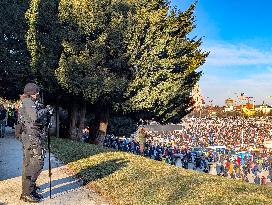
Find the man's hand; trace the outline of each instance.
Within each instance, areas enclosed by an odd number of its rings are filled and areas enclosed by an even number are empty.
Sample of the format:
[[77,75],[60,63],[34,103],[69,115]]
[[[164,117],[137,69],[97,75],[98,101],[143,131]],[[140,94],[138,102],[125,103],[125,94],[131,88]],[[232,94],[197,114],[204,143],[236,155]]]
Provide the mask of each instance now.
[[50,115],[52,115],[54,111],[54,108],[52,106],[48,105],[46,107]]

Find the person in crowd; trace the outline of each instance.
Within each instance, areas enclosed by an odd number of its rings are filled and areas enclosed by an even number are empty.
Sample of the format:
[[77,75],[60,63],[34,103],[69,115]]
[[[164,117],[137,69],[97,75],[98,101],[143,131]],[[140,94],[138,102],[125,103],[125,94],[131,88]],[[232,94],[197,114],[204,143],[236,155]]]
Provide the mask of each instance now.
[[264,176],[262,176],[261,181],[261,185],[266,185],[266,177]]
[[5,119],[6,119],[7,112],[4,107],[3,104],[0,104],[0,138],[3,138],[5,135],[5,131],[6,123]]
[[85,127],[82,132],[82,141],[84,142],[88,142],[89,140],[89,134],[90,132],[89,127]]
[[12,107],[8,107],[7,112],[7,126],[12,128],[13,130],[14,127],[14,123],[13,125],[14,119],[14,115]]
[[141,128],[139,128],[136,138],[136,139],[139,144],[140,148],[140,154],[142,155],[144,154],[144,150],[147,136],[146,135],[145,130],[142,126]]

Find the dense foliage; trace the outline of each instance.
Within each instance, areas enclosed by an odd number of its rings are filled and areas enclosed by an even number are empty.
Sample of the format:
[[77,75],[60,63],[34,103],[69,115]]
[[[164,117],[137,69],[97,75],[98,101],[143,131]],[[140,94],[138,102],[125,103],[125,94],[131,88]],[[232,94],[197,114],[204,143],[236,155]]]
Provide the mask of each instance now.
[[193,88],[202,74],[195,70],[204,63],[208,53],[203,52],[200,48],[201,40],[196,38],[189,39],[188,34],[194,29],[194,15],[195,3],[186,12],[181,12],[176,9],[170,10],[168,1],[142,1],[136,6],[137,14],[132,16],[132,20],[129,29],[129,43],[128,48],[130,56],[130,62],[133,68],[133,77],[127,89],[126,96],[129,98],[127,102],[129,109],[136,111],[148,113],[154,118],[159,121],[166,122],[179,122],[182,117],[191,111],[192,105],[191,93]]
[[35,82],[39,84],[47,94],[60,94],[59,89],[58,82],[55,76],[55,70],[58,66],[59,62],[59,58],[61,50],[60,41],[59,27],[58,16],[58,6],[59,0],[31,0],[29,8],[26,13],[26,17],[28,25],[29,26],[27,31],[26,38],[28,49],[31,55],[31,61],[30,65],[33,73],[35,77]]
[[[116,102],[126,101],[125,106],[120,106],[129,112],[147,113],[146,117],[154,117],[158,120],[166,122],[171,121],[176,121],[189,112],[192,104],[191,95],[192,88],[200,78],[201,73],[195,71],[203,63],[208,54],[200,50],[201,39],[189,39],[188,35],[194,28],[194,3],[187,11],[183,12],[170,8],[169,1],[154,0],[150,1],[107,0],[99,1],[73,1],[63,0],[47,1],[33,0],[27,15],[30,27],[28,34],[28,43],[32,56],[32,66],[36,72],[49,74],[46,80],[53,80],[53,68],[59,84],[69,93],[83,98],[91,104],[103,103],[110,107]],[[121,108],[117,104],[115,108]],[[59,49],[60,44],[62,49]]]
[[128,116],[112,116],[109,121],[109,125],[107,133],[110,134],[112,134],[116,136],[123,136],[130,137],[130,135],[134,133],[137,128],[137,122],[132,118]]
[[[46,101],[52,104],[60,104],[69,110],[70,135],[76,135],[75,139],[79,139],[82,135],[78,131],[84,127],[85,113],[90,112],[95,116],[93,131],[95,143],[101,143],[107,131],[110,114],[129,114],[135,118],[154,119],[163,123],[180,121],[181,118],[192,110],[193,104],[191,93],[194,86],[199,80],[201,73],[196,70],[204,63],[208,53],[200,49],[202,38],[190,38],[189,35],[195,26],[194,11],[196,4],[192,4],[189,9],[183,12],[170,7],[170,0],[84,0],[80,1],[62,0],[49,0],[9,1],[5,0],[0,3],[5,8],[1,13],[1,52],[1,66],[5,69],[0,75],[2,93],[11,98],[17,96],[27,81],[34,81],[42,87]],[[15,86],[10,82],[16,82]]]
[[152,160],[132,154],[119,152],[93,145],[66,140],[53,139],[53,152],[63,161],[79,176],[83,178],[90,188],[91,187],[115,204],[152,205],[156,204],[160,205],[187,204],[224,204],[228,205],[233,204],[247,204],[251,205],[262,204],[272,204],[272,192],[271,188],[261,187],[260,186],[239,181],[206,174],[171,166],[158,161]]
[[32,79],[32,77],[29,64],[30,60],[30,56],[26,46],[25,39],[25,32],[27,28],[27,24],[24,16],[26,11],[28,7],[28,0],[1,0],[0,3],[0,96],[10,99],[17,99],[22,92],[23,87],[26,83]]
[[56,72],[58,80],[62,87],[72,94],[81,96],[91,104],[100,103],[111,103],[118,100],[122,95],[122,92],[126,86],[128,78],[128,61],[125,50],[126,46],[123,40],[123,33],[126,28],[127,5],[121,1],[102,0],[102,1],[79,1],[62,0],[59,9],[59,17],[62,27],[60,31],[62,39],[61,42],[63,49],[59,62],[59,66]]

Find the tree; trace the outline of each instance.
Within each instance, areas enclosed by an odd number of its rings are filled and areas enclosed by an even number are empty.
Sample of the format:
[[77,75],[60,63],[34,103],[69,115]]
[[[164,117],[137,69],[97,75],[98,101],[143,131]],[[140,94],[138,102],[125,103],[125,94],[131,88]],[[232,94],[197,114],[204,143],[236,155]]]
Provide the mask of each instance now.
[[[126,52],[126,44],[124,41],[124,32],[127,26],[127,13],[129,8],[127,4],[122,1],[113,1],[109,0],[99,1],[85,1],[77,2],[61,0],[59,12],[60,22],[62,26],[61,30],[63,51],[60,58],[59,65],[56,74],[59,82],[63,89],[64,89],[72,95],[80,97],[90,105],[95,115],[95,119],[93,127],[93,142],[97,144],[102,144],[107,128],[109,115],[112,105],[122,97],[123,92],[127,85],[128,78],[130,73],[128,63],[128,58]],[[75,111],[81,108],[86,109],[85,103],[80,103],[76,102],[82,106],[78,107],[74,106]]]
[[133,78],[130,82],[126,94],[128,99],[126,103],[127,109],[131,111],[143,113],[146,118],[154,118],[159,121],[164,122],[179,122],[181,118],[192,110],[192,98],[191,93],[194,86],[198,81],[202,73],[195,70],[204,63],[208,53],[204,52],[199,48],[203,40],[195,38],[189,39],[188,35],[195,27],[193,14],[196,4],[192,4],[189,9],[184,12],[179,11],[175,8],[169,11],[169,3],[166,1],[152,1],[150,2],[143,2],[138,5],[137,11],[137,15],[133,16],[131,21],[129,37],[130,41],[128,47],[129,52],[131,57],[130,62],[133,68]]
[[95,122],[93,128],[93,143],[102,144],[106,133],[110,114],[116,112],[120,113],[124,112],[138,114],[147,118],[154,118],[163,122],[176,122],[184,115],[190,111],[192,102],[191,93],[193,87],[202,75],[195,70],[203,64],[208,54],[200,50],[201,39],[189,39],[188,34],[195,28],[193,12],[195,7],[194,3],[186,12],[181,12],[176,9],[171,9],[168,0],[113,0],[89,1],[85,0],[79,1],[59,0],[32,0],[27,14],[29,25],[29,29],[27,37],[28,47],[31,53],[31,66],[38,82],[39,82],[51,92],[59,94],[61,89],[69,96],[70,112],[70,134],[75,136],[75,140],[81,136],[76,130],[80,130],[84,122],[86,111],[94,112]]
[[20,94],[21,94],[24,86],[27,82],[31,81],[32,77],[29,65],[30,57],[29,53],[26,46],[25,37],[25,33],[27,29],[27,24],[24,17],[25,12],[28,6],[28,0],[1,0],[0,3],[0,69],[0,95],[8,99],[18,99]]
[[29,51],[31,55],[31,60],[30,64],[35,80],[43,89],[46,94],[56,95],[61,93],[59,85],[55,75],[55,69],[58,67],[61,50],[59,30],[60,30],[60,25],[58,19],[58,12],[59,0],[31,0],[29,7],[25,15],[27,20],[29,29],[28,29],[26,37],[27,45]]
[[28,49],[31,55],[31,60],[30,64],[32,72],[35,77],[35,81],[42,87],[44,99],[45,102],[51,104],[56,104],[57,106],[61,106],[69,111],[70,123],[75,126],[76,123],[73,117],[77,115],[77,110],[73,107],[74,103],[70,104],[73,99],[80,101],[76,96],[70,95],[62,89],[55,72],[59,65],[60,57],[64,47],[61,44],[61,24],[59,20],[59,14],[60,0],[31,0],[30,3],[29,8],[26,13],[26,17],[28,25],[28,30],[26,36],[26,38]]

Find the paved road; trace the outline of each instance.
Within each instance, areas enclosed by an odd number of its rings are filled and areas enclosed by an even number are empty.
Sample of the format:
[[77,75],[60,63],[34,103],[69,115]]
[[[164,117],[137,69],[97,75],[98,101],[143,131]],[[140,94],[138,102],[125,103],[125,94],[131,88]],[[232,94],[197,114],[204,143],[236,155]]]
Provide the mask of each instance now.
[[[39,178],[37,182],[41,189],[40,192],[44,197],[44,200],[38,204],[63,205],[75,205],[73,204],[82,205],[109,205],[109,203],[104,200],[95,192],[84,187],[82,182],[69,174],[66,166],[62,164],[53,156],[51,160],[52,166],[52,199],[49,199],[48,163],[48,159],[46,158],[44,169]],[[20,142],[14,138],[13,132],[9,129],[5,138],[0,138],[0,205],[20,205],[29,204],[21,202],[19,199],[21,192],[21,183],[22,161],[22,146]]]

